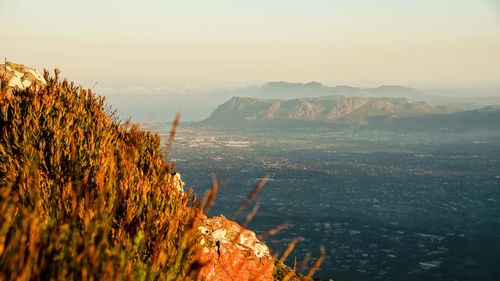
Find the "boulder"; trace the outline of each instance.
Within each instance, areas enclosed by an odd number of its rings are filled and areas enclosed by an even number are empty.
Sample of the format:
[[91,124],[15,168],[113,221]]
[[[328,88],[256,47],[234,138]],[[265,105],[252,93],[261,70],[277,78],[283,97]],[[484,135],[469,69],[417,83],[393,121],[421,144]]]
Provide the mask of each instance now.
[[41,75],[34,69],[21,64],[18,64],[10,62],[6,62],[5,64],[0,64],[0,77],[6,78],[8,90],[23,90],[33,85],[46,85],[46,82],[43,76]]
[[257,239],[255,233],[244,228],[235,222],[227,219],[223,216],[216,216],[218,217],[205,218],[198,228],[201,235],[200,242],[202,247],[201,262],[205,264],[200,273],[198,280],[273,280],[274,262],[269,249],[266,245]]

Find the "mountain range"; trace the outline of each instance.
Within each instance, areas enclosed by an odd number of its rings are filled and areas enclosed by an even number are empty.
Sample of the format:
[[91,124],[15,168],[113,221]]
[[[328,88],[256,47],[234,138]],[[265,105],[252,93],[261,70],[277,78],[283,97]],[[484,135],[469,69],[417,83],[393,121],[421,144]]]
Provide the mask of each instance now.
[[217,107],[208,118],[198,123],[203,126],[224,127],[280,127],[349,125],[366,126],[388,129],[410,130],[417,129],[449,128],[462,130],[475,128],[497,128],[500,118],[500,106],[490,106],[479,109],[461,111],[445,106],[432,105],[425,102],[414,102],[404,98],[357,96],[359,97],[333,96],[324,96],[326,97],[292,99],[288,100],[252,98],[248,97],[234,97]]
[[313,98],[327,96],[366,97],[382,98],[380,97],[405,98],[409,101],[414,102],[426,102],[433,105],[445,106],[457,111],[478,109],[487,106],[500,104],[500,93],[497,91],[486,91],[479,89],[453,89],[458,92],[457,96],[448,94],[442,97],[442,91],[436,90],[429,90],[423,91],[410,87],[395,85],[384,85],[376,87],[357,87],[345,85],[333,86],[328,86],[314,81],[306,83],[296,83],[280,81],[276,82],[270,82],[257,86],[251,86],[237,89],[228,92],[229,97],[236,96],[241,96],[262,98],[269,99],[282,99]]
[[410,102],[404,98],[384,98],[362,97],[326,96],[326,97],[293,99],[289,100],[271,99],[265,99],[242,97],[234,97],[225,103],[221,105],[203,122],[207,124],[241,124],[241,123],[274,121],[278,120],[317,121],[327,123],[368,124],[369,118],[379,116],[402,117],[409,117],[429,114],[446,112],[446,108],[434,106],[424,102]]

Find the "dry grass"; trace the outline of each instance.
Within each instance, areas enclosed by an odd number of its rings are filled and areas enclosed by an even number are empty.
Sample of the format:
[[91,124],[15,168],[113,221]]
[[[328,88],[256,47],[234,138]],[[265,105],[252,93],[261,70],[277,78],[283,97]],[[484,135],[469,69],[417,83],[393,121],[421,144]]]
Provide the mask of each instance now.
[[266,175],[263,179],[258,182],[257,184],[247,196],[244,201],[240,204],[239,208],[232,214],[232,220],[236,220],[238,216],[247,206],[257,195],[262,189],[264,187],[270,176]]
[[287,258],[293,250],[296,244],[298,243],[299,239],[297,238],[295,238],[289,245],[285,251],[284,252],[282,256],[279,261],[284,263]]
[[325,257],[325,250],[324,246],[321,245],[320,248],[320,256],[316,259],[311,267],[308,272],[306,276],[310,278],[312,278],[323,262]]

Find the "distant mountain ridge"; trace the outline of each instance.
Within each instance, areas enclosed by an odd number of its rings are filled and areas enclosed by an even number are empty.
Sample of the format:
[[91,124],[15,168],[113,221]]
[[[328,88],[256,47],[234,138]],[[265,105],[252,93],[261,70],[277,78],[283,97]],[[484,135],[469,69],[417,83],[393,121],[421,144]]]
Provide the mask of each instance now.
[[424,102],[410,102],[404,98],[347,97],[343,96],[325,96],[327,97],[293,99],[289,100],[252,98],[244,97],[234,97],[225,103],[219,106],[202,124],[219,126],[230,125],[241,125],[248,123],[275,121],[313,121],[329,123],[358,124],[367,124],[370,118],[378,116],[399,117],[410,117],[445,112],[445,108],[433,106]]
[[310,98],[315,97],[337,95],[351,97],[403,97],[412,100],[421,100],[425,95],[424,93],[416,89],[408,87],[395,85],[384,85],[373,88],[361,88],[342,85],[333,87],[324,85],[318,82],[314,81],[306,83],[295,83],[280,81],[276,82],[269,82],[261,86],[250,90],[253,92],[259,97],[266,98],[302,98],[306,97]]
[[408,131],[432,130],[449,131],[462,131],[488,129],[500,129],[500,106],[489,106],[473,110],[457,111],[450,107],[430,105],[424,102],[411,102],[404,98],[383,98],[361,97],[329,96],[328,97],[293,99],[289,100],[252,98],[246,97],[234,97],[217,107],[207,119],[197,123],[198,125],[225,128],[257,128],[261,127],[278,128],[295,128],[299,127],[308,128],[330,126],[362,126],[368,128],[387,130]]

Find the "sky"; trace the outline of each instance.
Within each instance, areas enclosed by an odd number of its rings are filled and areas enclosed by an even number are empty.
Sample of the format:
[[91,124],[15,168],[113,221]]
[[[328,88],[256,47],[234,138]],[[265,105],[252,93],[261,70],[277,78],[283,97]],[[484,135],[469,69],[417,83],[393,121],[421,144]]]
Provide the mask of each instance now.
[[284,81],[301,82],[318,81],[331,85],[377,86],[383,84],[397,84],[418,87],[500,87],[500,1],[496,0],[344,0],[260,0],[242,1],[234,0],[132,1],[92,0],[80,1],[58,0],[0,0],[0,55],[8,60],[32,66],[38,69],[59,67],[64,75],[77,82],[88,86],[98,82],[100,86],[219,86]]

